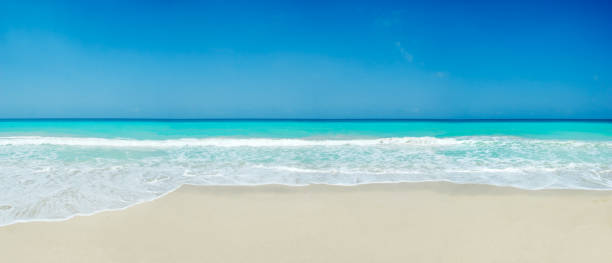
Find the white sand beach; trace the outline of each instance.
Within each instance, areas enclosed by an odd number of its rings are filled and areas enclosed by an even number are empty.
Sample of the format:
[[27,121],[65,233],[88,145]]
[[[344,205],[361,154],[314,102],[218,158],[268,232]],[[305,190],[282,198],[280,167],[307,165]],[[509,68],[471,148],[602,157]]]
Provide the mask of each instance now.
[[491,262],[610,262],[612,255],[612,191],[545,190],[531,191],[480,185],[459,185],[447,183],[402,183],[353,186],[336,186],[316,185],[304,187],[269,186],[186,186],[155,201],[140,204],[121,211],[108,211],[89,216],[81,216],[58,222],[29,222],[0,227],[0,256],[3,262]]

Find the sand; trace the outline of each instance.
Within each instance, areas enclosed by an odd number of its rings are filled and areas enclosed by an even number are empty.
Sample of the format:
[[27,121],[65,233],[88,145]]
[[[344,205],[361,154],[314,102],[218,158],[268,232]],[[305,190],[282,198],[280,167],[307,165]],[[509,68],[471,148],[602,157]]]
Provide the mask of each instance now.
[[0,227],[0,257],[2,262],[612,262],[612,191],[583,191],[569,190],[526,191],[501,187],[440,183],[405,183],[366,185],[349,187],[316,185],[304,187],[270,186],[186,186],[157,200],[137,205],[121,211],[109,211],[59,222],[29,222]]

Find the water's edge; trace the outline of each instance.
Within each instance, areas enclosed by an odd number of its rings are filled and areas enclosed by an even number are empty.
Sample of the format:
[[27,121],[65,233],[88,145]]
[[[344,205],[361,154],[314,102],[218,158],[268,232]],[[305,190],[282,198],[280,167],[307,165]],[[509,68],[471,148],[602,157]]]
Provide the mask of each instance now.
[[88,213],[81,213],[75,214],[62,218],[47,218],[24,220],[18,220],[5,224],[0,224],[0,227],[11,226],[9,225],[39,222],[60,222],[67,221],[74,218],[88,216],[93,216],[100,213],[109,212],[123,211],[135,206],[157,200],[165,197],[179,190],[185,186],[204,187],[249,187],[272,186],[280,186],[292,188],[295,187],[323,186],[344,187],[354,187],[368,185],[412,184],[417,186],[426,184],[437,183],[451,184],[460,187],[464,186],[468,187],[473,186],[481,186],[494,188],[493,191],[511,190],[513,192],[523,192],[529,194],[529,192],[555,192],[562,191],[567,193],[594,192],[608,192],[612,194],[612,189],[587,189],[565,188],[530,189],[521,188],[510,186],[487,184],[463,183],[452,182],[452,181],[441,180],[439,181],[427,181],[405,182],[374,182],[370,183],[346,185],[330,184],[311,184],[299,185],[277,184],[262,184],[240,185],[211,185],[183,184],[169,191],[151,199],[145,200],[141,200],[137,202],[121,208],[107,209],[103,209]]
[[380,183],[444,181],[462,184],[484,184],[532,190],[544,189],[612,190],[612,122],[606,120],[590,121],[545,121],[491,120],[487,121],[365,120],[177,120],[167,121],[143,120],[0,120],[0,225],[18,221],[43,220],[128,207],[136,203],[156,199],[184,184],[205,185],[251,185],[274,184],[294,186],[319,184],[338,185],[358,185]]

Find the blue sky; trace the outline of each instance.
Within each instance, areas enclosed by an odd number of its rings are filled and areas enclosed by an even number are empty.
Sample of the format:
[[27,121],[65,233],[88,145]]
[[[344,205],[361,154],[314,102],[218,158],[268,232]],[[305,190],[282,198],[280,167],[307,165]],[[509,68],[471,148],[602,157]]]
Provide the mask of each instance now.
[[95,117],[128,118],[612,118],[612,5],[610,1],[469,1],[463,4],[456,1],[336,1],[124,1],[1,1],[0,6],[0,118]]

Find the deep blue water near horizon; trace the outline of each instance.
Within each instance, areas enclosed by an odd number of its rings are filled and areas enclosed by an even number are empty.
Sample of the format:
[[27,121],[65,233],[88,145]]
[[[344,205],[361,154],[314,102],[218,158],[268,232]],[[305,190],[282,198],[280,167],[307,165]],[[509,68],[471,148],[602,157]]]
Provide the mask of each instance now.
[[62,219],[77,214],[87,214],[102,210],[123,208],[135,203],[153,199],[183,184],[210,185],[242,185],[275,184],[296,185],[319,184],[353,185],[366,183],[440,181],[508,186],[526,189],[571,189],[612,190],[612,121],[608,120],[290,120],[230,120],[70,119],[0,120],[0,225],[27,220]]

